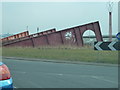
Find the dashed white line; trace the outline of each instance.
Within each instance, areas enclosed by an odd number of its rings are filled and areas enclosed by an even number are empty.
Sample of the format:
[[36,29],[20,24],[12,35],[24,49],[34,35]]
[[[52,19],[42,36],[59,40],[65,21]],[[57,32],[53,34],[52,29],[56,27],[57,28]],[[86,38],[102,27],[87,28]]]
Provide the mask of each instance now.
[[14,86],[14,88],[18,88],[16,87]]
[[62,74],[58,74],[56,75],[63,76],[63,74]]
[[96,76],[91,76],[92,78],[104,81],[116,84],[118,84],[118,83],[104,78]]

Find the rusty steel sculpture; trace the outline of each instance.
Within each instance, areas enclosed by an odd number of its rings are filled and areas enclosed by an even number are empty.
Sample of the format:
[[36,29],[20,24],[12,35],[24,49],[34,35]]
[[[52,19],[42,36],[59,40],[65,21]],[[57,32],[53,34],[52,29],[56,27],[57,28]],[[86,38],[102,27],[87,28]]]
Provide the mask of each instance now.
[[47,46],[50,45],[48,46],[64,45],[68,45],[83,46],[84,44],[83,40],[83,36],[84,32],[88,30],[92,30],[95,34],[97,42],[98,41],[103,41],[103,40],[100,28],[99,22],[97,21],[98,22],[94,22],[87,24],[74,27],[65,29],[64,30],[56,31],[55,29],[49,30],[45,31],[47,32],[42,32],[31,35],[29,35],[25,37],[18,38],[13,40],[2,41],[2,45],[5,46],[11,47],[14,46],[31,47]]

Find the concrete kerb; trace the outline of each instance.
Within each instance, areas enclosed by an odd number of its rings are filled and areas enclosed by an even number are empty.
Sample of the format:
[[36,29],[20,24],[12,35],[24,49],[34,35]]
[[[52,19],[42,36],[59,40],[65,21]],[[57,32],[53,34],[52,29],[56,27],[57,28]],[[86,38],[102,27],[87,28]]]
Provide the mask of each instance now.
[[73,64],[77,64],[90,65],[103,66],[109,66],[116,67],[120,65],[116,64],[112,64],[102,63],[91,62],[87,62],[73,61],[59,60],[54,60],[42,59],[28,58],[14,57],[2,57],[2,61],[4,59],[11,59],[15,60],[15,59],[19,60],[30,61],[36,61],[47,62],[58,63],[62,63]]

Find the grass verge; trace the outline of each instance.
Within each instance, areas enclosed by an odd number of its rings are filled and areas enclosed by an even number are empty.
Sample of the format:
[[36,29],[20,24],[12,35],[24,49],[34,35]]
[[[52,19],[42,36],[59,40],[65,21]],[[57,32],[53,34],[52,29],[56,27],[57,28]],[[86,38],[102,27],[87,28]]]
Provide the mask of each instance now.
[[2,47],[2,56],[15,57],[30,58],[45,59],[61,60],[77,61],[90,62],[106,63],[117,64],[118,62],[118,51],[96,51],[92,49],[94,48],[86,47],[79,48],[77,47],[53,47],[55,48],[51,47],[41,47],[37,48],[25,47],[26,48],[18,47],[14,47],[8,48],[4,47],[3,49]]

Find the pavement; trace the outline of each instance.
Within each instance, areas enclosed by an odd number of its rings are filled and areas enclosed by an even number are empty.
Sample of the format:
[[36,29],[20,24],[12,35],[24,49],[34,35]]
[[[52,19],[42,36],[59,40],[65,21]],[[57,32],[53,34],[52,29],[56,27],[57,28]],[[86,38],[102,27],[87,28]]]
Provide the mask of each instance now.
[[84,64],[78,63],[80,64],[71,63],[65,62],[67,63],[60,63],[52,62],[55,60],[49,61],[35,60],[31,59],[25,60],[26,59],[9,58],[5,58],[4,56],[3,61],[9,68],[11,72],[13,78],[14,86],[17,88],[117,88],[118,86],[118,69],[117,65],[111,66],[113,65],[108,65],[90,64]]

